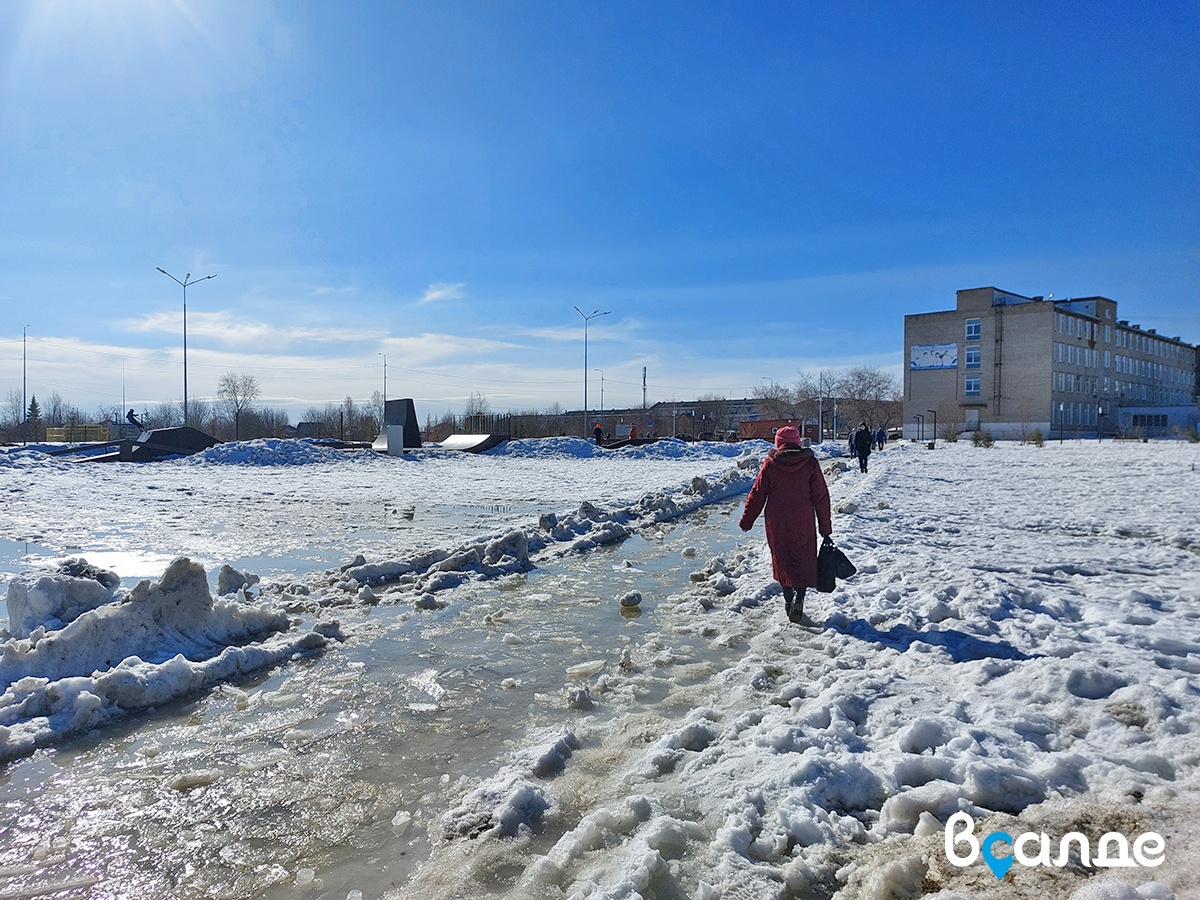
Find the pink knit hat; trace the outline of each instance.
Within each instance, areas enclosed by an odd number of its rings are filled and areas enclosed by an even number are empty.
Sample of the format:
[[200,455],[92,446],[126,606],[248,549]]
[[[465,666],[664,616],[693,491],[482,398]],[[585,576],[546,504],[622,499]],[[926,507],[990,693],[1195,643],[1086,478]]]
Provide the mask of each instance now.
[[787,447],[797,448],[801,447],[801,440],[799,432],[797,428],[793,426],[785,426],[778,429],[775,434],[775,443],[776,447],[781,449]]

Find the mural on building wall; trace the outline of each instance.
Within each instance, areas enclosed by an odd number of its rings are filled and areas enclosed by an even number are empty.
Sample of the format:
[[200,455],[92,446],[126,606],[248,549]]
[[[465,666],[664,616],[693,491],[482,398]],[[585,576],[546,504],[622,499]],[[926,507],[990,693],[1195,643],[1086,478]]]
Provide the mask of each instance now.
[[910,352],[910,370],[947,369],[955,369],[958,365],[958,347],[956,343],[941,344],[912,345]]

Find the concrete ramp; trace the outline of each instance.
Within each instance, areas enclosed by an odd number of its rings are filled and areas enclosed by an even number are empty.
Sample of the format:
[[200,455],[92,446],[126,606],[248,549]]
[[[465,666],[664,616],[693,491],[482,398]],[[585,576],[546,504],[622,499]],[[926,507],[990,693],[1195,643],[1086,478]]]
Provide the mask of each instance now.
[[136,440],[121,441],[119,457],[121,461],[150,461],[180,456],[193,455],[221,443],[216,438],[194,428],[184,426],[143,431]]
[[410,398],[384,401],[384,428],[372,444],[373,451],[395,456],[402,455],[406,449],[416,449],[422,446],[419,427],[416,416],[414,401]]
[[479,453],[493,448],[508,440],[507,435],[495,434],[454,434],[441,441],[440,444],[442,449],[459,451],[464,452]]

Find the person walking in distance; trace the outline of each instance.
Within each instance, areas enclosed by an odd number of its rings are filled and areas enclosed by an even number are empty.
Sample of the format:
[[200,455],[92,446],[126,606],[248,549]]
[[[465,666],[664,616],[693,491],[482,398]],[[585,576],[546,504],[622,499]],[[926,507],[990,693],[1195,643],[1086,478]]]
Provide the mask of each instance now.
[[885,449],[887,438],[886,430],[881,426],[875,434],[876,449],[881,451]]
[[806,623],[803,606],[806,589],[817,585],[817,533],[827,537],[832,533],[829,491],[818,461],[810,448],[808,439],[802,439],[796,426],[784,426],[775,433],[775,445],[762,465],[745,503],[739,526],[744,531],[749,531],[764,508],[766,536],[772,559],[773,575],[782,587],[786,612],[791,622]]
[[867,462],[869,456],[874,442],[874,437],[864,420],[860,425],[858,430],[853,437],[853,441],[855,452],[858,458],[861,472],[865,473],[868,471]]

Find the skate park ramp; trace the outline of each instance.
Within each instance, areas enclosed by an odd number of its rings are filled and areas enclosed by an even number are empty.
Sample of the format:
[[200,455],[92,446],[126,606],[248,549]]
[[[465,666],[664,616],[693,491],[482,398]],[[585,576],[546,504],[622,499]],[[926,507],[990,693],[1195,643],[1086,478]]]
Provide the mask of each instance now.
[[391,455],[401,455],[405,449],[416,449],[422,446],[419,427],[416,416],[414,401],[410,398],[385,400],[384,408],[384,427],[371,446],[374,451]]
[[479,453],[493,448],[508,440],[507,434],[454,434],[439,442],[442,449],[459,451],[464,452]]

